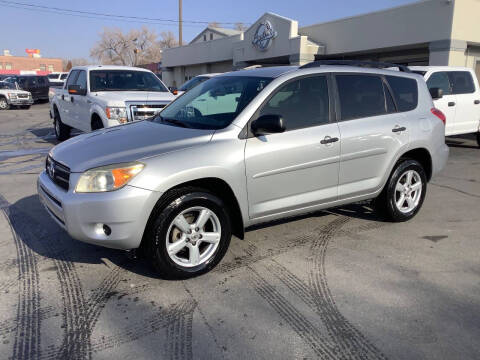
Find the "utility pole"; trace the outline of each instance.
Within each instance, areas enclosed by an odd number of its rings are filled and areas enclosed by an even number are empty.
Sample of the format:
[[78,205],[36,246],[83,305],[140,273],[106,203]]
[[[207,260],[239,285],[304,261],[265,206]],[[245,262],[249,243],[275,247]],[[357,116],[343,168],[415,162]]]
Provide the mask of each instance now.
[[181,46],[183,45],[182,38],[182,0],[179,0],[179,45]]

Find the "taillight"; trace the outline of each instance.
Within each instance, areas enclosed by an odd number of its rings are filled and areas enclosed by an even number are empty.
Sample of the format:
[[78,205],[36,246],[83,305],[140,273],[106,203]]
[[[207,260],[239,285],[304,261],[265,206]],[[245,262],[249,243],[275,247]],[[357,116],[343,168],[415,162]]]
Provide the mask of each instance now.
[[431,108],[431,112],[441,120],[444,124],[445,126],[446,122],[446,117],[443,112],[436,108]]

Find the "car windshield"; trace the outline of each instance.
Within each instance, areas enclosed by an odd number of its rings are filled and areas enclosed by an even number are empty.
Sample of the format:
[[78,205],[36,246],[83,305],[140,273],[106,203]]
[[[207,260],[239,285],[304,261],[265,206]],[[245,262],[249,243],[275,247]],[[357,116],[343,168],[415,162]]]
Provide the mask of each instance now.
[[49,79],[53,79],[54,80],[58,79],[59,74],[49,74],[48,77]]
[[167,92],[169,91],[158,78],[152,73],[145,71],[123,70],[94,70],[90,72],[90,92],[109,91],[142,91],[163,92]]
[[179,89],[179,91],[184,91],[184,92],[189,90],[202,82],[203,82],[209,79],[208,77],[204,76],[196,76],[183,84]]
[[69,73],[65,73],[60,76],[60,80],[65,80],[67,78],[68,74]]
[[210,79],[196,86],[173,102],[168,106],[157,116],[149,120],[158,123],[163,123],[175,126],[185,127],[199,129],[220,129],[229,125],[236,117],[251,101],[255,96],[265,88],[267,84],[271,82],[273,78],[255,77],[229,76],[223,76]]
[[10,89],[15,90],[16,88],[16,86],[12,83],[10,83],[2,81],[0,83],[0,89]]

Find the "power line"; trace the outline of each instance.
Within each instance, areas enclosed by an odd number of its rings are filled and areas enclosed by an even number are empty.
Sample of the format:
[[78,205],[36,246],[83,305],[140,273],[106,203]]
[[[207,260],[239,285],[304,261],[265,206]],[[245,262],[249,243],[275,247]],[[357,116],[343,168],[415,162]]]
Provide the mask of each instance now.
[[[97,18],[103,19],[107,17],[111,18],[113,17],[127,20],[132,18],[135,22],[158,23],[156,22],[177,23],[180,21],[176,19],[167,19],[132,16],[120,15],[87,11],[68,9],[64,8],[52,7],[21,2],[0,0],[0,3],[6,6],[19,8],[27,10],[34,10],[54,13],[64,15],[78,16],[83,15],[82,17],[93,16]],[[182,23],[199,24],[209,24],[209,21],[189,20],[182,20]],[[216,22],[220,24],[227,24],[232,25],[238,22]]]

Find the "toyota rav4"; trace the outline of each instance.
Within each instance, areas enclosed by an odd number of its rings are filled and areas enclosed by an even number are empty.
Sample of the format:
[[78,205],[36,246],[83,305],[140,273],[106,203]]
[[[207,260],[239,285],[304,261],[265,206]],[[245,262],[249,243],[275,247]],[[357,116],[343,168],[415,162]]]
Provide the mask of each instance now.
[[53,148],[48,155],[45,171],[38,178],[38,193],[48,212],[74,239],[117,249],[142,249],[159,272],[170,277],[183,278],[200,274],[212,269],[226,253],[233,233],[242,239],[246,226],[373,198],[375,206],[386,217],[397,222],[409,220],[417,214],[425,198],[428,181],[445,166],[449,151],[445,143],[445,116],[435,107],[424,79],[401,66],[397,70],[384,68],[385,64],[333,62],[313,62],[301,67],[273,67],[227,73],[201,83],[170,104],[154,118],[80,135]]

